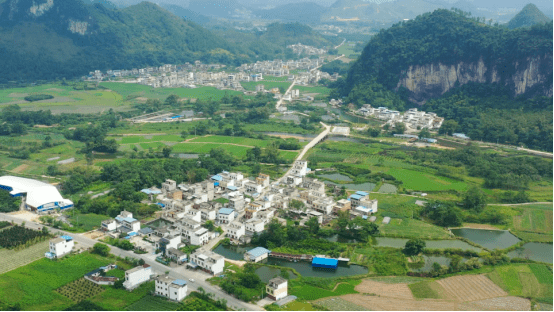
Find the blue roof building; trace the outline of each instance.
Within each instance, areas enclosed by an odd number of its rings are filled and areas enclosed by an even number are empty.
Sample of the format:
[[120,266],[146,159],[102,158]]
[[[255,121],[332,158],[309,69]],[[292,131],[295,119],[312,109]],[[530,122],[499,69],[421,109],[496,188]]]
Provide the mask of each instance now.
[[213,180],[217,181],[221,181],[224,179],[219,175],[215,175],[210,178]]
[[227,190],[228,189],[232,191],[236,191],[239,189],[235,186],[227,186]]
[[228,208],[221,208],[218,213],[220,214],[229,215],[233,213],[234,211],[234,209]]
[[271,251],[265,248],[261,247],[257,247],[245,253],[244,258],[247,261],[258,262],[262,260],[267,258],[271,252]]
[[181,286],[187,285],[187,282],[185,280],[177,279],[178,280],[174,280],[173,283],[173,284]]
[[350,198],[358,200],[362,198],[363,196],[356,194],[352,195],[351,194]]
[[362,196],[368,196],[369,194],[369,193],[361,191],[357,191],[355,194]]
[[338,265],[338,261],[337,259],[333,259],[325,258],[314,257],[312,261],[312,267],[322,268],[337,269]]

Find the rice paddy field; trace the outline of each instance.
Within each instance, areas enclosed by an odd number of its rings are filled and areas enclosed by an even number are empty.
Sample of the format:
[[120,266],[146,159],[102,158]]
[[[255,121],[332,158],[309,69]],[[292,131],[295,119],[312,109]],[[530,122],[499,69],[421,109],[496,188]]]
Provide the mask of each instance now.
[[0,259],[3,259],[0,262],[0,274],[7,272],[30,263],[35,261],[44,257],[45,252],[49,252],[49,244],[48,240],[46,240],[20,250],[9,250],[4,248],[0,249]]

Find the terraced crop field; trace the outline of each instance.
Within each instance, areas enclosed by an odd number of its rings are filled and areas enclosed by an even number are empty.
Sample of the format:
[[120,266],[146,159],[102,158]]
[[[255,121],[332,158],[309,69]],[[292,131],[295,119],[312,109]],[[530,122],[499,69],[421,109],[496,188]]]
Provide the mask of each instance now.
[[315,302],[314,303],[319,306],[323,307],[329,311],[366,311],[366,308],[345,300],[339,297],[340,298],[331,298],[319,300]]
[[103,287],[83,278],[77,280],[67,284],[61,287],[56,290],[57,292],[75,302],[79,302],[95,296],[99,294],[105,290]]

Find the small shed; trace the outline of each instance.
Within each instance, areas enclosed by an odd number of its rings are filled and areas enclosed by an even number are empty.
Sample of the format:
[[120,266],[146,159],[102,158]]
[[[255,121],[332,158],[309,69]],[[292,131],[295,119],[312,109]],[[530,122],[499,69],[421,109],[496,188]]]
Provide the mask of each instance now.
[[384,224],[389,224],[391,219],[390,217],[384,217],[383,221],[381,222]]
[[249,251],[244,254],[244,260],[247,261],[254,262],[258,262],[264,259],[268,258],[268,257],[271,252],[271,251],[265,248],[261,247],[257,247]]
[[369,219],[370,222],[375,222],[377,218],[376,216],[371,216]]

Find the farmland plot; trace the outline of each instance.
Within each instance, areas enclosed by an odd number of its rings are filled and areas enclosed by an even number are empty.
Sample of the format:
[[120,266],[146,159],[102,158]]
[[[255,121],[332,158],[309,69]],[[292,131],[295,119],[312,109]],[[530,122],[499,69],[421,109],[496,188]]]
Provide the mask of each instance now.
[[0,274],[17,268],[25,265],[41,258],[44,257],[45,252],[49,250],[49,241],[43,241],[31,246],[21,250],[17,251],[14,250],[0,249],[0,259],[2,259],[0,262]]
[[331,298],[320,300],[313,303],[316,304],[325,308],[330,311],[366,311],[366,308],[345,300],[339,297],[337,298]]
[[162,297],[156,297],[149,295],[143,296],[143,298],[127,307],[126,310],[131,311],[176,311],[180,306],[179,304],[172,302]]
[[61,287],[56,290],[57,292],[75,302],[79,302],[89,298],[97,295],[105,290],[103,287],[83,278],[77,280],[65,285]]
[[437,281],[445,290],[448,297],[456,299],[460,301],[474,301],[509,295],[484,275],[466,275],[464,276],[455,276]]

